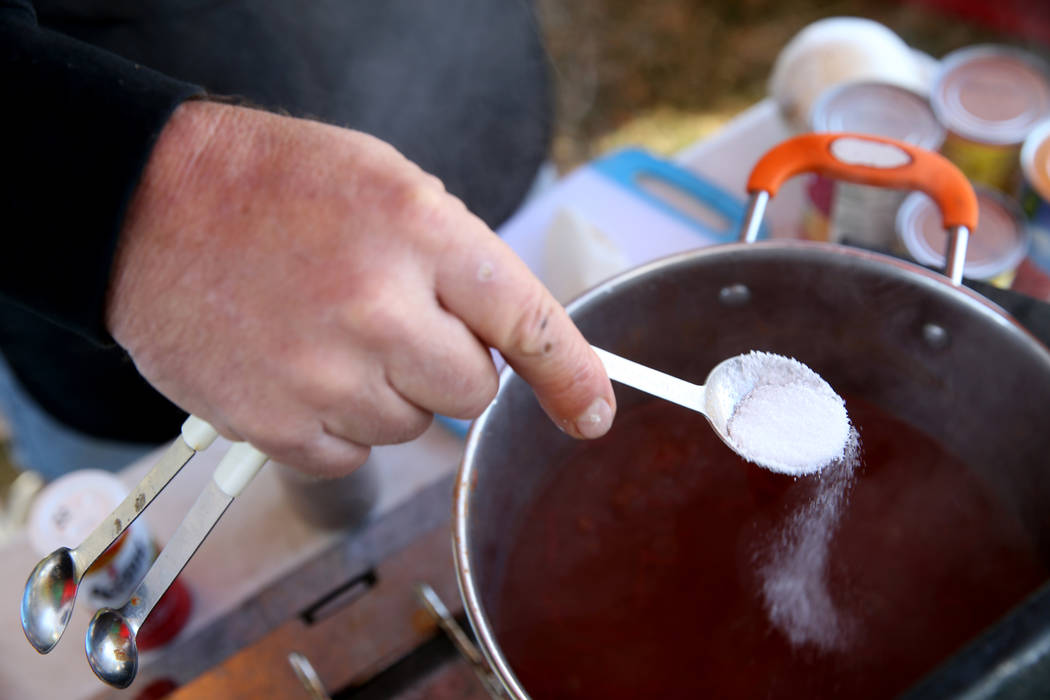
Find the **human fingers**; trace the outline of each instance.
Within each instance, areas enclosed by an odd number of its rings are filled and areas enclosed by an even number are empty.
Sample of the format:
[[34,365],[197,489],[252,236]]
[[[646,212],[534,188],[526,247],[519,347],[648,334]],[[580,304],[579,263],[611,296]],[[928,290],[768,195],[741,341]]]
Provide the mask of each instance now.
[[[401,394],[391,383],[388,355],[374,349],[329,341],[316,347],[302,348],[285,361],[282,368],[269,373],[274,379],[272,394],[269,387],[260,388],[256,393],[245,394],[233,409],[238,414],[235,424],[252,426],[269,425],[269,430],[291,443],[300,435],[312,435],[315,421],[319,423],[325,433],[351,443],[370,446],[401,443],[416,438],[428,428],[433,418],[432,412]],[[283,400],[290,410],[275,414],[270,407]]]
[[322,426],[318,426],[309,440],[292,442],[274,441],[264,438],[251,442],[254,446],[275,461],[319,477],[331,478],[347,474],[363,464],[370,454],[370,447],[330,433]]
[[467,232],[469,243],[446,252],[438,269],[437,289],[440,301],[462,320],[483,341],[496,348],[521,377],[531,385],[544,409],[556,424],[574,437],[595,438],[607,432],[613,420],[616,404],[611,384],[601,362],[563,308],[509,247],[476,219],[470,224],[475,230]]
[[210,413],[207,419],[220,435],[233,442],[248,442],[268,456],[272,460],[314,475],[329,478],[346,474],[363,464],[371,453],[369,446],[332,433],[319,421],[284,421],[269,424],[265,429],[241,432],[234,428],[230,421],[231,417],[216,408],[213,413],[202,409],[201,414]]
[[386,381],[403,399],[425,410],[451,417],[467,419],[477,417],[493,399],[498,388],[498,377],[490,352],[460,319],[441,306],[429,289],[430,297],[409,305],[404,313],[395,312],[380,326],[389,337],[389,350],[384,352]]

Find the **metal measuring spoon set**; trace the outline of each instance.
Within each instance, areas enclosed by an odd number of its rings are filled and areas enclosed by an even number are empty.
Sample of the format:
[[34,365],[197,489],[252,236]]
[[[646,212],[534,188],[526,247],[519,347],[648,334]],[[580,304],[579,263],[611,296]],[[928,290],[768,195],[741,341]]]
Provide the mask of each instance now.
[[[85,649],[89,665],[101,680],[117,688],[126,688],[133,682],[138,670],[137,634],[142,624],[233,500],[254,477],[268,458],[247,443],[235,443],[222,458],[209,481],[143,579],[120,609],[102,608],[96,612],[89,625],[85,639]],[[58,643],[71,617],[80,581],[91,566],[123,533],[195,454],[208,448],[218,436],[213,426],[191,415],[183,425],[179,436],[138,484],[102,523],[75,549],[61,547],[39,562],[28,578],[21,602],[21,623],[28,641],[39,653],[46,654]]]

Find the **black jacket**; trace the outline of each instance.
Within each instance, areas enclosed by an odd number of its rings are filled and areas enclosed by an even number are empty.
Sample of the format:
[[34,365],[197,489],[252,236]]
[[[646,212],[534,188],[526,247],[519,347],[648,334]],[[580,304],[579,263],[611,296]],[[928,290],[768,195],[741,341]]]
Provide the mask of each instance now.
[[515,209],[548,149],[551,125],[546,62],[530,5],[524,0],[354,0],[158,0],[148,3],[126,0],[0,0],[0,74],[3,163],[0,178],[0,252],[0,349],[25,388],[59,421],[96,437],[158,443],[173,436],[184,414],[145,383],[103,327],[105,297],[115,244],[127,204],[157,136],[176,105],[202,90],[242,98],[264,107],[361,129],[386,140],[433,174],[493,227]]

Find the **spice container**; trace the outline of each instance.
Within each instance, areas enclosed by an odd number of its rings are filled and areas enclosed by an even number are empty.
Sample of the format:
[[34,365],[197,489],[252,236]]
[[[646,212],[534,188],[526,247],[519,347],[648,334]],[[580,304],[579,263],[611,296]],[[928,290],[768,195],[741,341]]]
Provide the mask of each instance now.
[[984,45],[958,50],[945,57],[931,91],[931,106],[948,133],[942,150],[970,179],[1015,196],[1020,180],[1019,154],[1022,144],[1033,128],[1050,114],[1050,71],[1041,59],[1024,51],[1004,46]]
[[786,125],[794,131],[804,131],[810,126],[813,107],[825,91],[839,85],[860,81],[878,81],[923,90],[929,85],[925,59],[911,49],[903,39],[886,26],[867,18],[840,16],[822,18],[806,26],[792,38],[777,55],[769,81],[769,91]]
[[[940,149],[945,137],[945,131],[922,95],[900,86],[877,82],[858,82],[832,88],[824,93],[814,107],[811,126],[814,132],[851,132],[893,138],[933,151]],[[849,243],[888,251],[894,246],[894,220],[906,193],[902,191],[836,181],[816,174],[809,183],[802,221],[803,237],[814,240]]]
[[[33,504],[27,524],[27,530],[30,542],[40,556],[45,556],[62,546],[72,548],[78,546],[94,529],[126,497],[128,490],[121,480],[109,472],[99,470],[78,470],[60,477],[49,484],[40,492]],[[81,580],[78,596],[90,611],[104,607],[118,608],[124,604],[156,558],[158,551],[143,516],[139,516],[126,530],[96,561]],[[161,646],[175,637],[188,621],[192,607],[192,599],[187,589],[177,577],[137,634],[137,647],[143,651]]]
[[1026,217],[1031,238],[1030,258],[1046,275],[1050,275],[1050,119],[1037,126],[1025,141],[1021,154],[1021,164],[1024,177],[1024,184],[1021,199],[1021,206]]
[[[1019,206],[1011,199],[994,190],[978,186],[975,189],[979,207],[979,222],[968,243],[964,273],[965,277],[988,282],[1000,288],[1009,288],[1013,282],[1017,268],[1026,255],[1029,247],[1029,235]],[[941,212],[929,197],[917,191],[907,196],[898,213],[896,224],[900,250],[918,263],[933,267],[943,267],[948,243],[947,234],[943,227]]]

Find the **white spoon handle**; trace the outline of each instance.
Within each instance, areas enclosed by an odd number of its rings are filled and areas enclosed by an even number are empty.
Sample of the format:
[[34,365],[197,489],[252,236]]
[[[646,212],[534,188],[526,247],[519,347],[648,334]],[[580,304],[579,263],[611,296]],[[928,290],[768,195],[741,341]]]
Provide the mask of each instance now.
[[602,361],[608,374],[611,379],[634,388],[706,415],[705,408],[705,386],[691,383],[619,356],[592,345],[592,348]]
[[267,456],[246,443],[234,443],[217,466],[213,475],[135,591],[128,602],[121,610],[135,634],[156,604],[205,539],[232,501],[254,477],[267,460]]

